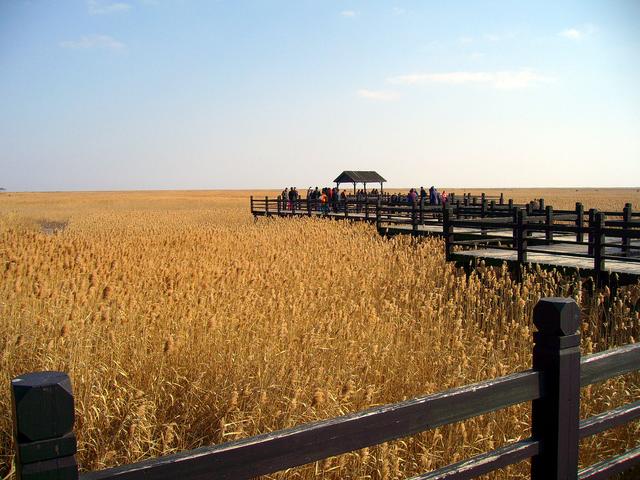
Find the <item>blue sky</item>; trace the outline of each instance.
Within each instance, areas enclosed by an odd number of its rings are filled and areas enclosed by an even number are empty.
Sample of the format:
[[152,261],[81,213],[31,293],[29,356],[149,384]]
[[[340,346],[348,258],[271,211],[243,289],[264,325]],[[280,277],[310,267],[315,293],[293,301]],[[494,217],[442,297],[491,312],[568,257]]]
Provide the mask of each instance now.
[[342,170],[376,169],[394,186],[434,185],[480,187],[563,186],[639,186],[640,173],[640,1],[475,1],[471,2],[318,0],[276,1],[102,0],[52,1],[0,0],[0,186],[13,190],[45,190],[239,188],[326,185]]

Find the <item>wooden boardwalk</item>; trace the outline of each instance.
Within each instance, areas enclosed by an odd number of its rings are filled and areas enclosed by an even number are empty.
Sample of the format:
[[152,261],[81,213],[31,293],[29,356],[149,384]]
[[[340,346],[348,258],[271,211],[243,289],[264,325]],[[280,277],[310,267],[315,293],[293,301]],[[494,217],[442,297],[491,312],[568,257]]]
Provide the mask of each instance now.
[[[529,252],[527,256],[527,263],[545,267],[580,270],[583,275],[594,271],[594,263],[592,258],[587,256],[587,247],[583,245],[557,244],[536,246],[536,252]],[[483,260],[488,264],[517,263],[518,259],[517,251],[483,247],[483,248],[460,251],[453,253],[453,259],[458,262],[463,262]],[[611,274],[615,273],[621,276],[631,276],[640,277],[640,258],[636,256],[639,262],[631,262],[627,260],[607,260],[605,273]],[[606,252],[611,255],[621,255],[621,248],[607,247]],[[640,247],[640,242],[632,242],[636,247]],[[573,255],[582,255],[578,257]]]
[[599,284],[606,283],[620,285],[635,283],[640,279],[640,214],[632,211],[629,203],[622,212],[599,212],[594,209],[586,212],[578,202],[575,210],[554,210],[541,199],[537,204],[517,205],[500,197],[500,204],[482,197],[481,202],[465,197],[443,207],[404,203],[394,205],[368,201],[360,202],[354,200],[331,205],[328,211],[321,211],[317,202],[300,201],[291,209],[284,208],[285,203],[274,199],[251,200],[253,216],[316,217],[370,222],[375,225],[380,234],[390,236],[400,234],[444,237],[446,258],[466,267],[482,262],[491,265],[506,263],[520,272],[525,265],[538,265],[542,268],[575,271],[582,277],[593,277]]

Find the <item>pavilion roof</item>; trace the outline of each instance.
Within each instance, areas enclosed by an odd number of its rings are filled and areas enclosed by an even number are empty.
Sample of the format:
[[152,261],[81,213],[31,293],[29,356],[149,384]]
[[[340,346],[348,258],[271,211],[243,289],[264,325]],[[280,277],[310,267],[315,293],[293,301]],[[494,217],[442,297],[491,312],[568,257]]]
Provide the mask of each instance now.
[[374,171],[344,171],[333,181],[336,183],[381,183],[387,181],[380,175]]

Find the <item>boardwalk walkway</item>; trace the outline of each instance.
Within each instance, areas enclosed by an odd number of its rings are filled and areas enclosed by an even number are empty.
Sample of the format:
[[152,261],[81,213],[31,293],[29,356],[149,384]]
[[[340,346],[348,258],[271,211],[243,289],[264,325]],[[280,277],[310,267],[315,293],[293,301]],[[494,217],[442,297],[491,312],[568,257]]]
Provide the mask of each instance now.
[[543,199],[527,204],[514,204],[511,200],[483,197],[478,200],[465,196],[458,198],[443,207],[420,204],[392,204],[379,199],[349,200],[330,205],[330,210],[323,212],[317,202],[300,200],[290,209],[284,208],[285,204],[277,199],[251,199],[251,209],[253,216],[316,217],[371,222],[382,235],[406,234],[444,237],[447,259],[466,266],[483,260],[486,264],[498,265],[504,262],[520,270],[523,265],[530,264],[542,267],[576,271],[583,277],[593,277],[599,283],[630,284],[640,280],[640,212],[633,212],[629,203],[622,212],[599,212],[593,208],[587,212],[578,202],[575,210],[555,210],[550,206],[545,206]]

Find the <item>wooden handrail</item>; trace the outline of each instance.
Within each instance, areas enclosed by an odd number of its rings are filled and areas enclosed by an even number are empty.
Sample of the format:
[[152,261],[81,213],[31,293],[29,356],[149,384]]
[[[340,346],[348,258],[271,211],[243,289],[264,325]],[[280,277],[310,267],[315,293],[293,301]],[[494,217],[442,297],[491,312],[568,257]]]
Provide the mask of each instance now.
[[[572,299],[548,298],[539,301],[534,310],[534,323],[538,330],[534,335],[533,369],[401,402],[224,444],[206,447],[81,475],[81,480],[155,480],[177,478],[192,480],[209,478],[232,479],[248,479],[407,436],[426,430],[457,422],[523,402],[532,401],[532,438],[518,442],[418,477],[422,480],[438,478],[468,479],[527,458],[532,457],[531,479],[537,480],[577,474],[578,439],[625,423],[640,416],[640,401],[579,422],[579,391],[582,386],[640,369],[640,343],[580,358],[579,343],[579,308]],[[21,480],[36,472],[67,480],[78,478],[78,469],[75,460],[76,445],[73,430],[74,407],[70,381],[64,372],[43,372],[20,376],[11,381],[17,450],[17,479]],[[620,461],[611,460],[618,468],[631,462],[629,454]]]

